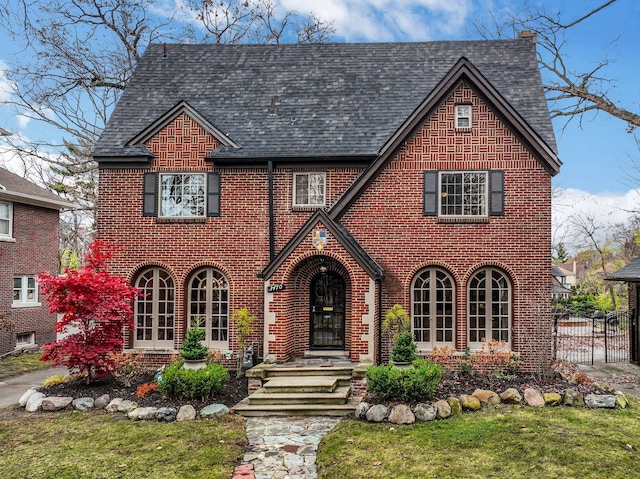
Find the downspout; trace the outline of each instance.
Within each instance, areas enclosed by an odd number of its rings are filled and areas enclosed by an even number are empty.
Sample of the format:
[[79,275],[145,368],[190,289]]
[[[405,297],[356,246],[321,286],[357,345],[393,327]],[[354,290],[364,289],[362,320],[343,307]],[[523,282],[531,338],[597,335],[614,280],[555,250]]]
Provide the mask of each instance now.
[[274,261],[275,255],[275,239],[274,235],[275,231],[274,218],[274,196],[273,173],[273,163],[270,159],[268,162],[268,190],[269,212],[269,252],[270,262]]
[[376,280],[378,287],[377,303],[378,315],[378,338],[377,345],[376,364],[378,365],[382,364],[382,279],[380,278]]

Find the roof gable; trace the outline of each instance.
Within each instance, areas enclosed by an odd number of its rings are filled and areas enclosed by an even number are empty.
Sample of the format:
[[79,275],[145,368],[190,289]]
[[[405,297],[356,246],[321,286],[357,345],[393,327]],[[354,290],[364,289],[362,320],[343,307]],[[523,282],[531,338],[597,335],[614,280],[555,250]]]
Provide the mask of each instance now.
[[558,174],[561,163],[554,151],[550,148],[542,138],[503,97],[467,58],[462,57],[427,96],[415,110],[409,115],[398,129],[383,146],[377,159],[366,169],[333,206],[330,211],[330,216],[335,219],[339,219],[348,208],[371,183],[395,155],[403,143],[415,133],[462,82],[466,83],[494,112],[506,125],[515,134],[525,143],[551,175]]
[[332,220],[324,210],[318,209],[305,223],[271,262],[258,276],[264,279],[269,279],[275,272],[302,242],[313,229],[319,221],[324,224],[327,229],[372,279],[380,279],[383,274],[383,270],[366,252],[342,225]]
[[194,109],[185,101],[181,101],[172,108],[159,117],[127,143],[127,146],[143,144],[154,136],[180,115],[184,113],[192,119],[206,131],[216,138],[222,145],[233,148],[239,148],[239,145],[208,121]]

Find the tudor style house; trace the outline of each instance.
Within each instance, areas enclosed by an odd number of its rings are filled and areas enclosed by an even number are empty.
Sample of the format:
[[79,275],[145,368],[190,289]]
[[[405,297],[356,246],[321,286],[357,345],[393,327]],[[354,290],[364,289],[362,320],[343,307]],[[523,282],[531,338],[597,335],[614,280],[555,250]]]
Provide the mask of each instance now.
[[413,334],[422,353],[444,346],[460,351],[481,348],[483,339],[504,341],[509,349],[520,354],[529,369],[550,357],[551,331],[550,317],[551,179],[561,167],[531,37],[518,40],[412,43],[282,45],[151,45],[144,54],[92,154],[99,165],[99,237],[124,247],[111,261],[112,272],[125,276],[144,293],[135,303],[136,328],[128,334],[126,347],[144,352],[149,361],[165,364],[180,344],[189,325],[199,321],[206,330],[206,345],[215,350],[239,352],[231,313],[246,306],[257,318],[251,338],[258,356],[282,362],[306,355],[342,355],[354,361],[388,361],[388,343],[380,328],[386,310],[399,303],[411,314]]
[[73,204],[3,168],[0,168],[0,355],[20,349],[32,347],[56,340],[55,324],[57,315],[49,313],[48,303],[39,295],[37,276],[45,271],[55,276],[59,271],[59,214],[61,209],[73,208]]

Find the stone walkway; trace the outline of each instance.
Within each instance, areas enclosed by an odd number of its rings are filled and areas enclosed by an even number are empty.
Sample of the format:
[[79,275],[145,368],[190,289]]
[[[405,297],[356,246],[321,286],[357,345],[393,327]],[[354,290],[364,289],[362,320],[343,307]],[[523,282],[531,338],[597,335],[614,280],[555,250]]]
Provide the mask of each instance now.
[[331,417],[249,417],[246,423],[247,437],[249,445],[249,451],[244,454],[243,465],[236,467],[232,479],[317,479],[316,455],[321,438],[330,432],[341,418]]

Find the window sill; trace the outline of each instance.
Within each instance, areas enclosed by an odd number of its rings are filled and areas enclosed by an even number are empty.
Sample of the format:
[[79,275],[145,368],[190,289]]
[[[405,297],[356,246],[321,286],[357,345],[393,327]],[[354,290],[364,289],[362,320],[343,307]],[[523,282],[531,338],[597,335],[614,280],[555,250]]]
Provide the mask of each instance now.
[[34,308],[41,307],[43,303],[37,302],[13,302],[11,307],[14,309],[27,308]]
[[317,206],[292,206],[292,212],[311,212],[316,211],[316,210],[325,208],[325,205],[321,205]]
[[478,218],[470,217],[462,217],[458,218],[456,217],[438,217],[438,223],[461,224],[485,224],[489,223],[489,217],[476,217]]
[[155,222],[158,224],[203,224],[207,222],[207,218],[203,217],[193,218],[162,218],[158,217]]
[[12,237],[10,237],[0,236],[0,242],[16,243],[16,239]]

